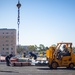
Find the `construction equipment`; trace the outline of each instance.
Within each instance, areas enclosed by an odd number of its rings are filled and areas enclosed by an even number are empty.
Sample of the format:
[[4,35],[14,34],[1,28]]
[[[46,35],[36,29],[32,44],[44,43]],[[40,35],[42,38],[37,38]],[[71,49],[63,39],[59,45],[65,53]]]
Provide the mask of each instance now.
[[[72,47],[72,43],[64,42],[60,42],[62,43],[57,43],[57,46],[52,47],[54,46],[52,46],[48,48],[50,49],[46,50],[46,55],[48,62],[48,66],[52,69],[56,69],[58,67],[66,67],[71,69],[74,68],[75,64],[75,54],[73,52]],[[66,55],[62,55],[61,52],[63,52],[62,46],[65,45],[67,50],[68,50],[68,54]],[[61,55],[60,57],[59,59],[59,55]]]

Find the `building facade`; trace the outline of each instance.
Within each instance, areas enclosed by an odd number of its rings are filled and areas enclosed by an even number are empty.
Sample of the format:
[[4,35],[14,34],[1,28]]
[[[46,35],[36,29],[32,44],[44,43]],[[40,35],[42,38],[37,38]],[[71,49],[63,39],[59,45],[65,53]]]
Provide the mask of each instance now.
[[13,54],[15,55],[16,53],[16,29],[0,29],[0,55],[4,55],[5,56],[12,53]]

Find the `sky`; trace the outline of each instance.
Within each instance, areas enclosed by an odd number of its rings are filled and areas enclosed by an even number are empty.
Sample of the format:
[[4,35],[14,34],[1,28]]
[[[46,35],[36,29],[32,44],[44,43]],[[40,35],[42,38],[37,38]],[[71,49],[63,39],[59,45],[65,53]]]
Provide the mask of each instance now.
[[[72,42],[74,47],[75,45],[75,31],[74,33],[75,25],[75,0],[20,0],[21,5],[20,12],[20,29],[19,34],[20,32],[19,38],[19,42],[20,40],[19,44],[24,45],[36,45],[43,44],[45,46],[49,46],[53,44],[57,44],[59,42]],[[16,5],[18,2],[18,0],[0,0],[0,29],[3,28],[14,29],[18,30],[17,20],[18,12],[17,13],[18,9],[16,6]],[[17,39],[16,42],[18,41]]]

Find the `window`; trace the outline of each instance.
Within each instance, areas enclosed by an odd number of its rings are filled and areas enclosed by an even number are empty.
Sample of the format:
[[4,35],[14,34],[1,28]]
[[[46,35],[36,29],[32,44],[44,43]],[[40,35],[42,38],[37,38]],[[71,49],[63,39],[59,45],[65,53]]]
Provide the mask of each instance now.
[[4,35],[4,32],[3,33]]
[[13,32],[10,33],[13,34]]
[[6,48],[6,50],[9,50],[9,48]]
[[8,53],[10,52],[6,52],[6,55],[10,54]]
[[8,34],[8,32],[5,33]]
[[4,44],[3,45],[4,47]]
[[7,39],[9,36],[6,36]]
[[5,48],[1,49],[4,50],[4,49]]
[[8,40],[5,41],[8,42]]
[[10,49],[13,50],[13,48]]
[[6,46],[9,46],[7,43]]

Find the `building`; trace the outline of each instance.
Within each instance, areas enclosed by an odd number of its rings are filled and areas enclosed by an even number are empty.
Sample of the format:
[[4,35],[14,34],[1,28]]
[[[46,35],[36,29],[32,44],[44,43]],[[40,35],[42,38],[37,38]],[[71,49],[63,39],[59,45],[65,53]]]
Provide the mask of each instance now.
[[16,29],[0,29],[0,55],[5,55],[3,56],[13,53],[11,54],[16,54]]

